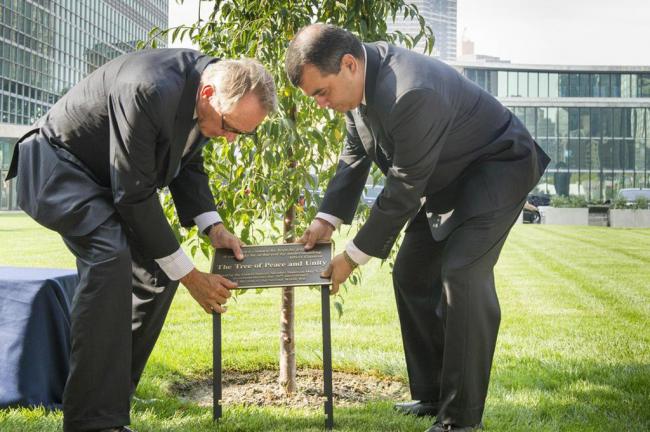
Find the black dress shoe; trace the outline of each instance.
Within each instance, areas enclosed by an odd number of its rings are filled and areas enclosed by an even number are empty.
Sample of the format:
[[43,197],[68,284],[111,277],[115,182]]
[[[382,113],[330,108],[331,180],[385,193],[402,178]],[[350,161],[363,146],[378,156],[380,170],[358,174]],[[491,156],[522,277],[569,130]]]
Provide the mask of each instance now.
[[394,405],[394,409],[402,414],[418,416],[418,417],[425,416],[436,416],[438,411],[438,407],[437,403],[430,401],[411,401],[413,402],[398,403]]
[[478,431],[483,429],[483,425],[482,423],[472,426],[457,426],[448,424],[444,424],[437,422],[432,426],[424,432],[471,432]]

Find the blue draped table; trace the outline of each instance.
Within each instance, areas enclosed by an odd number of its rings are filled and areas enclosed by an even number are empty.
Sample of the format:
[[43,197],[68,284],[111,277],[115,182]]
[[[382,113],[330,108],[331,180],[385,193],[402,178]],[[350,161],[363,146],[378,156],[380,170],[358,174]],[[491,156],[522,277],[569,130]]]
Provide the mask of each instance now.
[[76,270],[8,267],[0,267],[0,407],[17,406],[35,406],[40,405],[50,408],[60,408],[64,386],[68,373],[68,364],[70,348],[70,308],[78,280]]

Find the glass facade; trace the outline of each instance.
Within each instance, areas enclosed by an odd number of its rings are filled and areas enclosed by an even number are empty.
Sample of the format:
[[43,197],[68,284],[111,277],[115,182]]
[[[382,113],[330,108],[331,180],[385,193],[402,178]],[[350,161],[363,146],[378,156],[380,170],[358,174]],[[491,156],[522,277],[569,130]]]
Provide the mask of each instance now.
[[538,187],[543,193],[570,195],[581,195],[592,201],[602,201],[613,198],[619,188],[650,187],[649,169],[650,141],[647,131],[650,115],[650,108],[602,107],[510,106],[511,111],[521,119],[539,144],[552,159]]
[[580,195],[592,202],[601,202],[614,198],[620,188],[644,187],[650,189],[650,67],[639,67],[638,71],[614,69],[581,71],[553,70],[532,70],[510,69],[506,66],[474,67],[457,65],[464,75],[495,96],[523,122],[539,144],[552,159],[537,188],[538,193],[570,195]]
[[[126,52],[133,51],[138,40],[146,40],[150,30],[154,27],[166,28],[168,24],[168,0],[0,0],[0,124],[30,125],[42,115],[71,87],[86,75],[108,61]],[[13,145],[17,137],[0,139],[0,154],[5,154]],[[11,208],[2,197],[10,195],[4,193],[0,199],[0,210]],[[158,46],[166,46],[166,40],[158,40]]]
[[14,182],[5,182],[4,179],[6,171],[8,170],[12,154],[14,139],[0,138],[0,175],[1,173],[0,182],[0,210],[5,210],[17,208],[16,201]]
[[626,73],[564,72],[502,70],[479,68],[467,68],[464,73],[469,79],[475,82],[495,96],[500,97],[523,97],[527,98],[548,97],[580,97],[645,98],[650,97],[650,73]]
[[[427,24],[433,31],[435,38],[434,48],[432,54],[444,60],[452,60],[456,59],[457,44],[457,0],[412,0],[407,2],[417,7],[419,12],[422,16]],[[417,34],[419,27],[418,21],[403,17],[403,14],[398,13],[394,23],[389,18],[387,25],[389,31],[400,31],[405,34],[413,35]],[[421,53],[424,49],[424,40],[420,40],[413,50]]]

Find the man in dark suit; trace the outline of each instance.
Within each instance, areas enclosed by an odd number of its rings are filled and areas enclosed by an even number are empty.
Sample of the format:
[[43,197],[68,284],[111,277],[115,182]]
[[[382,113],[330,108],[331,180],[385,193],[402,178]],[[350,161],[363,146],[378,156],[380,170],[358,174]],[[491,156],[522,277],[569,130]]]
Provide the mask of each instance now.
[[72,305],[70,370],[63,397],[64,431],[110,430],[127,431],[131,398],[161,329],[179,280],[206,312],[225,313],[225,304],[235,284],[221,276],[198,271],[182,250],[161,208],[158,190],[169,187],[182,226],[197,225],[215,247],[229,247],[242,260],[241,241],[225,229],[218,214],[203,166],[202,148],[211,137],[224,137],[230,141],[240,134],[250,134],[277,105],[273,79],[260,63],[248,59],[220,61],[187,48],[139,51],[119,57],[95,71],[66,93],[17,145],[8,179],[17,175],[18,204],[39,223],[58,232],[77,259],[80,282]]
[[[330,108],[346,114],[347,136],[335,176],[330,181],[319,212],[300,240],[310,249],[316,241],[327,240],[340,222],[351,223],[372,163],[376,163],[385,175],[385,185],[372,208],[368,219],[342,254],[335,256],[325,274],[332,276],[334,294],[356,266],[366,263],[372,256],[386,259],[401,229],[408,224],[394,267],[393,281],[400,320],[411,393],[415,402],[395,405],[399,411],[417,415],[437,415],[437,421],[428,431],[471,430],[480,427],[501,313],[494,285],[493,269],[510,228],[517,219],[529,190],[537,183],[549,160],[518,119],[492,96],[438,60],[384,43],[363,44],[350,32],[330,25],[316,24],[303,28],[290,44],[286,56],[286,70],[291,81],[324,108]],[[442,224],[440,215],[453,211]]]

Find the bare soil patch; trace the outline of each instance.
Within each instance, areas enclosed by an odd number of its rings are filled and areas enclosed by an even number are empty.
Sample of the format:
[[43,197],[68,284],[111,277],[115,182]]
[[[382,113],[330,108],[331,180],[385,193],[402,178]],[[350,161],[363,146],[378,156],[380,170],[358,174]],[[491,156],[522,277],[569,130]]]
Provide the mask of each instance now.
[[[242,404],[250,406],[315,407],[322,406],[323,396],[323,378],[321,369],[298,369],[297,374],[297,390],[292,396],[286,396],[278,383],[278,370],[264,370],[253,372],[223,371],[223,404]],[[396,401],[410,399],[407,385],[396,379],[384,378],[363,374],[357,374],[334,371],[333,376],[334,406],[352,406],[362,404],[372,400],[392,400]],[[182,399],[204,406],[212,406],[212,382],[210,377],[201,379],[174,384],[172,391]]]

